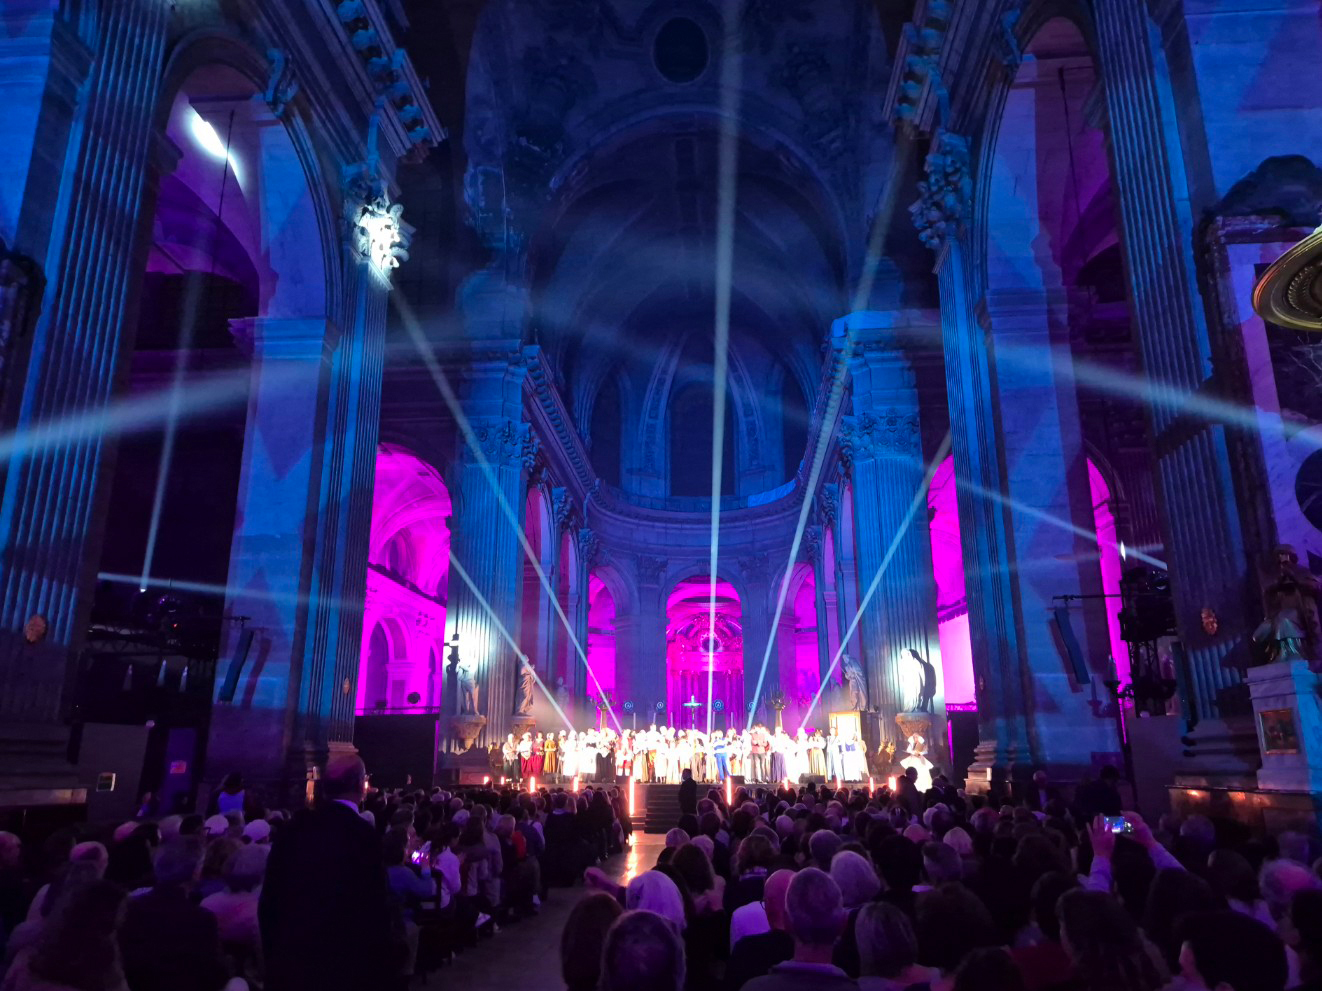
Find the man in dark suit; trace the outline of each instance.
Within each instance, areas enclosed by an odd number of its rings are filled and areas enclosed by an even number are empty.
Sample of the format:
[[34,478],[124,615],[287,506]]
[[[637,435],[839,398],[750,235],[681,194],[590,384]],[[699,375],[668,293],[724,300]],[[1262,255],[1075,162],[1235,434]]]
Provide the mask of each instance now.
[[190,900],[190,890],[200,870],[203,854],[202,844],[194,837],[179,837],[162,844],[153,857],[155,884],[150,891],[130,899],[119,935],[125,976],[132,991],[220,991],[230,976],[223,960],[216,917]]
[[316,810],[298,812],[272,848],[259,905],[259,919],[266,961],[267,991],[377,991],[394,987],[401,968],[392,937],[391,910],[381,842],[375,830],[358,813],[366,788],[366,768],[356,755],[331,757],[322,778],[322,799]]
[[1025,796],[1025,803],[1030,810],[1044,812],[1050,804],[1057,801],[1061,798],[1059,789],[1050,783],[1047,773],[1039,768],[1032,776],[1031,784]]
[[680,785],[678,798],[681,814],[696,815],[698,800],[698,788],[697,783],[693,778],[691,769],[685,767],[682,772],[682,780]]

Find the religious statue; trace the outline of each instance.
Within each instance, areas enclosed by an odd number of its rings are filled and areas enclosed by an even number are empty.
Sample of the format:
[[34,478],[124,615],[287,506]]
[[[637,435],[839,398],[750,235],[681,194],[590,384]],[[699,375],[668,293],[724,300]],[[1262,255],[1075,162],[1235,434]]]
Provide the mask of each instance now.
[[865,678],[859,662],[846,652],[842,657],[842,664],[844,677],[849,693],[849,705],[851,709],[862,712],[868,710],[868,699]]
[[910,648],[905,652],[920,665],[921,677],[919,700],[912,711],[934,713],[934,699],[937,687],[936,668],[915,649]]
[[1265,578],[1264,591],[1266,618],[1253,634],[1253,640],[1265,653],[1269,662],[1307,660],[1314,671],[1322,671],[1322,624],[1319,620],[1319,607],[1322,602],[1322,585],[1316,576],[1298,565],[1298,553],[1290,545],[1281,545],[1275,551],[1275,566]]
[[520,697],[517,710],[517,714],[524,715],[530,714],[533,708],[534,698],[535,672],[528,658],[524,655],[521,660],[520,675]]
[[570,694],[563,677],[558,677],[554,693],[556,702],[563,713],[568,713],[570,702]]
[[478,687],[473,667],[468,664],[459,664],[457,673],[460,701],[460,715],[478,715]]

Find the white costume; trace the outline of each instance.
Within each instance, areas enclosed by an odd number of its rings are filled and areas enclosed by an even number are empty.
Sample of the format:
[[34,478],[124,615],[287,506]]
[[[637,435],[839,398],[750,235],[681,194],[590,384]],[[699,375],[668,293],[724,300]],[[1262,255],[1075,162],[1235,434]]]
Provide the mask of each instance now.
[[907,769],[913,766],[917,771],[917,778],[916,785],[920,793],[924,793],[931,788],[932,782],[930,770],[933,765],[926,757],[927,747],[923,736],[915,733],[908,738],[907,757],[900,761],[901,766]]

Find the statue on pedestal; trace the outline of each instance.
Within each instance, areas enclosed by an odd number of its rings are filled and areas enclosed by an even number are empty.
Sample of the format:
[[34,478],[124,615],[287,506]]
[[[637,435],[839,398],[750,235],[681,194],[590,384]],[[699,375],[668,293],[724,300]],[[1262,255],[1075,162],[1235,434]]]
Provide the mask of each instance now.
[[535,672],[527,656],[523,654],[521,658],[520,675],[520,697],[517,709],[517,714],[526,715],[531,713],[534,701]]
[[913,660],[919,664],[921,671],[921,680],[919,698],[912,711],[933,713],[934,709],[934,701],[937,685],[936,668],[915,649],[910,648],[905,651]]
[[464,715],[478,715],[478,687],[473,667],[468,664],[459,664],[457,674],[459,690],[459,714]]
[[554,692],[556,703],[564,714],[569,715],[570,698],[570,694],[563,677],[557,677],[556,686]]
[[1306,660],[1314,671],[1322,671],[1322,623],[1319,619],[1319,606],[1322,601],[1322,585],[1316,577],[1299,565],[1297,551],[1289,545],[1280,545],[1275,552],[1275,565],[1264,584],[1264,594],[1266,617],[1253,634],[1253,641],[1265,652],[1268,662]]
[[849,654],[842,654],[842,665],[844,678],[849,695],[849,707],[855,711],[864,712],[868,710],[868,701],[866,681],[859,662]]

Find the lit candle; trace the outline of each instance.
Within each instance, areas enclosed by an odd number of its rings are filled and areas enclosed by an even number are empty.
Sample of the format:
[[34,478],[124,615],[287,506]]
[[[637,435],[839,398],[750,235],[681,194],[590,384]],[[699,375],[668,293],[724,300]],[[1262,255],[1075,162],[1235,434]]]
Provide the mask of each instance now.
[[835,780],[835,787],[837,791],[841,789],[841,780],[838,774]]
[[631,775],[628,780],[628,803],[629,813],[631,817],[635,815],[635,796],[634,779]]
[[869,791],[870,795],[875,792],[875,785],[873,777],[870,774],[869,779]]
[[580,779],[579,775],[575,775],[573,779],[572,787],[573,793],[578,793],[579,789],[579,785]]
[[528,791],[530,795],[535,794],[536,792],[536,781],[535,777],[530,777]]
[[490,784],[491,780],[490,776],[484,776],[483,783],[484,787]]
[[732,779],[727,776],[725,784],[726,799],[727,807],[732,803]]
[[890,776],[888,779],[888,785],[891,792],[894,792],[896,788],[897,780],[896,776]]

